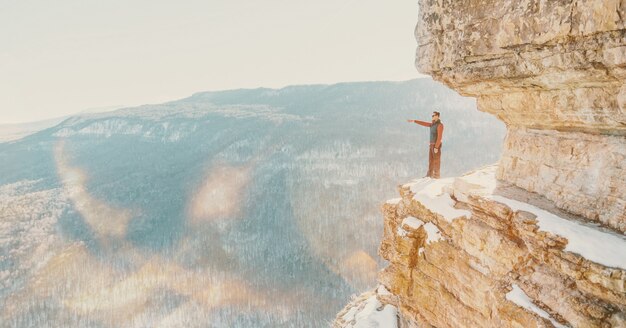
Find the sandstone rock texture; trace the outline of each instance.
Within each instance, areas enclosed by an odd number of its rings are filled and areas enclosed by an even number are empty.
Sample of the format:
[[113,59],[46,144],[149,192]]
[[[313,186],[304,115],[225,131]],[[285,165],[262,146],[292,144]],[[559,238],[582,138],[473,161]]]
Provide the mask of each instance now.
[[[389,293],[384,296],[371,292],[357,299],[342,312],[345,319],[350,309],[362,307],[374,294],[380,303],[397,308],[396,325],[403,327],[626,327],[626,0],[531,0],[509,1],[483,0],[419,0],[419,21],[415,31],[418,44],[416,68],[466,96],[476,97],[479,110],[494,114],[506,123],[508,131],[499,163],[456,178],[436,180],[425,178],[400,186],[400,197],[383,204],[384,234],[378,253],[390,264],[379,273],[378,281]],[[333,327],[353,327],[339,315]]]
[[476,97],[479,110],[492,113],[505,122],[509,130],[498,174],[499,178],[531,191],[542,194],[562,208],[626,233],[626,0],[523,0],[519,1],[473,0],[464,1],[420,0],[419,5],[419,21],[416,28],[417,49],[416,64],[418,70],[449,86],[463,95]]
[[[467,213],[458,212],[446,218],[446,210],[434,203],[415,196],[420,192],[415,183],[401,186],[402,200],[395,204],[386,203],[383,207],[385,222],[384,236],[378,253],[390,263],[379,275],[379,281],[398,297],[398,308],[405,327],[626,327],[626,238],[619,233],[584,223],[584,219],[560,210],[543,197],[495,179],[496,167],[490,167],[444,183],[440,198],[446,195],[459,201],[448,202],[453,208],[466,209]],[[609,267],[567,249],[568,242],[584,242],[588,248],[597,247],[599,251],[613,252],[617,261],[609,264],[623,267]],[[575,240],[564,231],[549,232],[541,220],[549,212],[564,221],[558,224],[567,229],[566,223],[573,223],[585,236],[597,231],[597,236],[581,241]],[[544,314],[524,308],[523,304],[507,299],[514,286],[518,286]],[[513,210],[506,200],[512,199],[528,205],[535,210]],[[425,224],[412,227],[407,225],[407,219],[413,217]],[[433,229],[426,229],[429,223],[438,229],[440,237],[432,240]],[[597,245],[592,244],[614,238],[615,244]],[[587,255],[597,261],[604,262],[602,258]],[[619,249],[603,249],[614,246]]]
[[[460,177],[437,180],[425,178],[400,186],[401,198],[383,204],[384,234],[378,253],[390,264],[379,273],[379,281],[391,294],[378,298],[381,303],[395,306],[398,312],[397,325],[404,327],[626,327],[626,237],[621,233],[590,223],[588,219],[561,210],[545,197],[496,179],[497,166],[489,166]],[[333,327],[352,327],[340,319],[355,304],[351,304],[338,317]]]

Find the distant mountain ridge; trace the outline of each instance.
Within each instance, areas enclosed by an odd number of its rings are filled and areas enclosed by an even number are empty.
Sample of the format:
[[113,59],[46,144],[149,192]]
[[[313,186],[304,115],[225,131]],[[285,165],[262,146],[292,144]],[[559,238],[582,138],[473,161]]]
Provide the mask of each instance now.
[[70,117],[88,113],[100,113],[117,109],[123,106],[108,106],[106,107],[102,107],[87,109],[77,114],[73,115],[60,116],[58,117],[47,119],[30,122],[4,124],[0,124],[0,143],[5,142],[18,140],[29,135],[56,125]]

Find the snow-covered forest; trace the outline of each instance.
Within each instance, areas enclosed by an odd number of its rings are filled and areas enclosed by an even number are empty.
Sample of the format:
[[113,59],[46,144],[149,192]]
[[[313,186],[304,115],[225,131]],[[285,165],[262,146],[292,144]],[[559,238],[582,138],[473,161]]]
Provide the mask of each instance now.
[[428,129],[409,123],[405,119],[429,120],[431,111],[438,110],[445,126],[442,151],[442,176],[454,176],[498,160],[506,127],[498,119],[476,110],[475,103],[426,78],[402,82],[370,82],[206,92],[171,102],[72,117],[55,126],[18,140],[0,143],[0,323],[9,327],[54,326],[110,327],[326,327],[351,296],[373,286],[380,263],[376,254],[382,232],[380,204],[396,195],[394,186],[425,175],[428,157]]

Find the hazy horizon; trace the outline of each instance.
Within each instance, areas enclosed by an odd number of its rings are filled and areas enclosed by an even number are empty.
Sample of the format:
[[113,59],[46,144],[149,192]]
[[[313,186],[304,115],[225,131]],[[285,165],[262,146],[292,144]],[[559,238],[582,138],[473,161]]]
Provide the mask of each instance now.
[[[40,119],[38,118],[28,121],[14,122],[4,123],[0,122],[0,126],[17,126],[68,118],[69,117],[83,114],[96,113],[101,113],[123,109],[139,107],[149,105],[157,105],[180,100],[191,97],[196,94],[205,93],[231,91],[266,89],[271,90],[281,90],[285,88],[292,87],[317,86],[319,85],[332,86],[342,84],[369,83],[385,82],[398,83],[403,83],[418,79],[433,79],[429,76],[421,75],[414,78],[402,80],[375,80],[353,81],[341,81],[330,83],[311,83],[293,84],[277,87],[268,87],[264,86],[226,89],[198,90],[180,98],[165,100],[161,102],[151,103],[147,103],[132,105],[117,105],[97,107],[86,108],[72,113],[68,113],[64,115]],[[437,83],[441,82],[435,81]]]
[[279,88],[291,85],[330,84],[355,81],[404,81],[422,76],[415,70],[413,63],[416,45],[413,32],[417,16],[417,5],[413,0],[382,4],[372,0],[339,4],[329,1],[312,3],[274,0],[262,3],[248,3],[241,1],[222,3],[192,1],[182,4],[146,2],[142,0],[128,4],[120,2],[88,3],[73,1],[51,4],[30,1],[0,4],[0,35],[5,42],[0,54],[0,87],[5,91],[0,98],[0,124],[13,124],[39,121],[78,113],[86,109],[116,106],[125,107],[160,103],[186,97],[196,92],[266,87]]

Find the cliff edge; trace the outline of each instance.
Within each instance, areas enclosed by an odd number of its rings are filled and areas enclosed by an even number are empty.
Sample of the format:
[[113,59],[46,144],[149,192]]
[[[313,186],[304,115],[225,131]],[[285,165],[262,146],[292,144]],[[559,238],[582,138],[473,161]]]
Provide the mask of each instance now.
[[[385,227],[379,253],[390,264],[379,273],[379,288],[355,299],[336,317],[335,327],[626,327],[626,137],[626,2],[615,0],[563,1],[532,0],[522,1],[451,1],[419,0],[418,44],[416,68],[466,96],[476,97],[479,110],[492,113],[505,122],[508,130],[501,159],[497,165],[485,167],[460,177],[437,180],[419,179],[399,187],[401,198],[388,201],[383,207]],[[380,311],[398,314],[382,323]]]
[[617,0],[559,1],[540,0],[510,1],[444,1],[422,0],[416,34],[418,45],[415,67],[465,96],[476,97],[478,109],[495,115],[507,124],[508,131],[497,177],[530,191],[536,192],[555,202],[557,206],[626,233],[626,2]]

